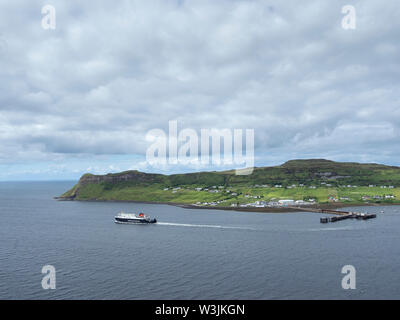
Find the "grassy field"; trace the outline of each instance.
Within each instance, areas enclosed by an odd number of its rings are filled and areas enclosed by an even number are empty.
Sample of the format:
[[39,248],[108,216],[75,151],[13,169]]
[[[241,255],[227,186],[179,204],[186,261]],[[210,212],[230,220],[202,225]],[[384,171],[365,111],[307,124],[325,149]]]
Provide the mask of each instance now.
[[[174,191],[172,189],[164,190],[164,186],[159,185],[145,186],[133,186],[121,188],[107,188],[104,184],[90,184],[80,188],[78,200],[114,200],[129,201],[164,202],[190,204],[222,201],[217,205],[222,206],[228,206],[232,204],[241,204],[254,202],[258,200],[271,201],[275,201],[283,199],[304,200],[314,199],[318,203],[338,202],[351,204],[364,203],[395,203],[400,202],[400,188],[387,189],[364,187],[349,188],[323,187],[319,187],[315,189],[310,189],[306,187],[298,187],[289,189],[285,188],[252,188],[245,186],[241,186],[230,188],[225,188],[217,193],[211,193],[207,191],[197,191],[191,186],[182,186],[181,189]],[[386,199],[385,195],[391,195],[395,198]],[[383,199],[373,199],[378,195]],[[232,191],[228,194],[226,190]],[[232,195],[232,193],[237,193],[237,195]],[[251,198],[257,196],[259,198]]]
[[[288,162],[280,166],[274,167],[255,168],[253,174],[245,176],[237,176],[232,171],[216,172],[206,172],[172,175],[148,174],[136,171],[131,171],[101,176],[85,174],[73,188],[60,197],[78,200],[115,200],[177,203],[188,204],[218,202],[218,206],[227,206],[254,202],[258,200],[269,201],[275,201],[283,199],[304,200],[314,199],[318,203],[338,202],[351,204],[366,203],[400,203],[400,168],[375,164],[340,163],[326,160],[297,160]],[[218,190],[218,193],[211,193],[210,190]],[[204,188],[196,192],[195,188]],[[281,188],[273,187],[280,184]],[[294,183],[297,187],[291,187]],[[353,187],[344,187],[348,185]]]

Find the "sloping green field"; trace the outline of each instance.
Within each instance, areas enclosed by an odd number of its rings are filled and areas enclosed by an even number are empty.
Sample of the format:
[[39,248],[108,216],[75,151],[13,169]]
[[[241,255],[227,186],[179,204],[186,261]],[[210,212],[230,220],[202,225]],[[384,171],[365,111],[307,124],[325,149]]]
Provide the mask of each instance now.
[[[268,201],[282,199],[305,200],[314,199],[319,203],[337,202],[350,203],[397,203],[400,198],[400,168],[375,164],[341,163],[325,160],[292,160],[280,166],[272,167],[255,168],[251,175],[243,176],[235,175],[233,171],[213,172],[205,172],[173,175],[149,174],[136,171],[131,171],[101,176],[86,174],[81,178],[76,186],[61,196],[61,198],[76,200],[114,200],[182,203],[188,204],[220,201],[219,206],[227,206],[233,203],[248,203],[260,200]],[[204,188],[196,192],[195,188]],[[274,185],[281,185],[280,189]]]

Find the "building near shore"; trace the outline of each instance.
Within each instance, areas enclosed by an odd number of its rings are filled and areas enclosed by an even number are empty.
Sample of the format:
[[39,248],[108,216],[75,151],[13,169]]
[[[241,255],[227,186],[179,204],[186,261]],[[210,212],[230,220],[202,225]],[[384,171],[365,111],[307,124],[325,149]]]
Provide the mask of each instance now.
[[289,199],[282,199],[284,200],[279,200],[278,203],[283,206],[293,205],[295,204],[295,200]]

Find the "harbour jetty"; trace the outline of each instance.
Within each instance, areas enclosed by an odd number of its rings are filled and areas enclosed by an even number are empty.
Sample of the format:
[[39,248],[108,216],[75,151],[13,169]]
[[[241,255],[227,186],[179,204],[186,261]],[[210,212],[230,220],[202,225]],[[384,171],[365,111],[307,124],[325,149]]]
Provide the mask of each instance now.
[[376,214],[372,214],[359,212],[345,211],[341,210],[325,209],[307,208],[295,207],[291,207],[289,208],[300,210],[302,211],[323,213],[335,215],[331,217],[321,217],[320,220],[321,223],[335,222],[348,219],[366,220],[376,218]]

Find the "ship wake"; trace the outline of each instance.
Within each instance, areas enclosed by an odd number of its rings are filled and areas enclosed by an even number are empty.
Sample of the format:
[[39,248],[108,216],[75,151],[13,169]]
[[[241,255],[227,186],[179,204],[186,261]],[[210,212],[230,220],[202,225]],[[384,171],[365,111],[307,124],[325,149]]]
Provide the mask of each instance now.
[[192,224],[174,223],[166,222],[157,222],[157,225],[170,226],[186,227],[203,228],[207,228],[226,229],[230,229],[249,230],[256,230],[251,228],[245,227],[225,226],[217,225],[212,225]]

